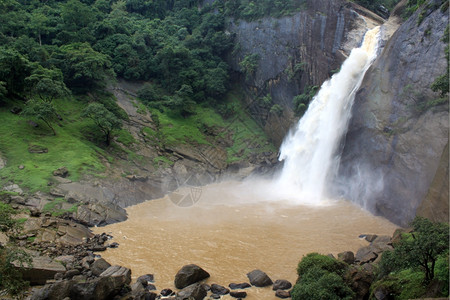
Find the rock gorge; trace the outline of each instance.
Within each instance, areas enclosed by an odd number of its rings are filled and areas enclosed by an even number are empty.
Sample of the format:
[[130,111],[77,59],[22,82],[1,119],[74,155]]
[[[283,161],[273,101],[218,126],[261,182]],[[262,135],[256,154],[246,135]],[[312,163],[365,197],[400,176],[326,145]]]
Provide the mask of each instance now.
[[[253,75],[240,79],[247,93],[248,110],[259,122],[276,145],[280,145],[285,134],[296,121],[292,100],[294,96],[303,92],[307,86],[320,86],[342,62],[351,49],[360,43],[367,28],[382,24],[382,43],[385,47],[373,66],[368,70],[361,87],[357,94],[347,135],[342,144],[342,158],[339,174],[336,174],[331,192],[360,204],[372,212],[383,216],[400,225],[406,225],[418,214],[439,221],[448,221],[448,130],[449,124],[448,101],[434,105],[430,104],[440,96],[430,88],[435,79],[445,73],[448,68],[445,53],[444,31],[448,25],[448,12],[443,1],[432,1],[427,7],[420,9],[405,22],[401,16],[407,1],[401,1],[394,10],[389,20],[384,20],[355,4],[342,1],[308,1],[308,9],[291,16],[278,19],[268,18],[252,22],[230,22],[228,30],[236,34],[236,46],[230,61],[235,71],[242,71],[239,64],[247,54],[257,53],[260,58],[258,67]],[[273,102],[284,107],[281,115],[271,113],[257,99],[270,94]],[[295,64],[302,64],[301,70],[294,73]]]

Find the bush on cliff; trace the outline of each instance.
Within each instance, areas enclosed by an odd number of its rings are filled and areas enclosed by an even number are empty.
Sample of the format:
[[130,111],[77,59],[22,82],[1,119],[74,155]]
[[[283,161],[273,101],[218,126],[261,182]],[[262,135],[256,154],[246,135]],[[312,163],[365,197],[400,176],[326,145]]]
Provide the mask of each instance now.
[[[422,296],[427,287],[435,286],[439,286],[438,291],[436,296],[448,296],[448,285],[449,265],[448,261],[449,241],[449,224],[443,223],[434,223],[428,219],[420,217],[416,217],[412,223],[413,231],[408,234],[404,234],[400,240],[394,244],[394,250],[383,253],[379,268],[378,281],[372,288],[373,292],[378,287],[383,286],[399,299]],[[404,295],[406,290],[410,291],[408,295]],[[411,293],[414,289],[415,293]]]
[[333,258],[316,253],[310,253],[302,259],[298,265],[297,270],[299,277],[291,293],[291,294],[293,300],[308,299],[316,300],[331,299],[351,299],[354,297],[354,293],[345,281],[343,277],[347,269],[347,265],[344,263]]

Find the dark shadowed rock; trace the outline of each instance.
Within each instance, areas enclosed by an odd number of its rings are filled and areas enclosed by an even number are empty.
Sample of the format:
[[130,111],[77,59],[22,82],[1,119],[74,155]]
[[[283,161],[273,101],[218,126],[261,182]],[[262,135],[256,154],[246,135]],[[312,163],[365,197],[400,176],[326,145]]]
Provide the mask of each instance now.
[[216,284],[212,284],[210,288],[210,289],[213,294],[224,295],[228,294],[230,291],[230,290],[220,285]]
[[[374,279],[374,273],[368,270],[369,269],[361,268],[351,267],[347,272],[345,276],[347,282],[349,282],[352,289],[356,294],[356,299],[367,299],[369,295],[369,290],[372,283]],[[369,264],[364,264],[367,265]]]
[[288,298],[292,297],[291,296],[289,291],[287,291],[279,289],[280,290],[276,290],[275,296],[279,298],[284,298],[282,299]]
[[69,171],[68,171],[67,167],[61,167],[57,169],[58,170],[53,171],[53,175],[56,176],[64,178],[68,176],[69,175]]
[[367,234],[369,235],[365,235],[365,240],[369,242],[371,242],[377,238],[377,235],[373,234],[373,235],[371,234]]
[[39,289],[34,289],[30,298],[30,300],[58,300],[63,299],[70,296],[71,290],[75,282],[66,280],[64,281],[59,281],[53,284],[49,284]]
[[131,281],[131,270],[127,268],[120,266],[111,266],[106,270],[100,274],[100,277],[110,277],[119,278],[123,280],[123,284],[129,284]]
[[92,263],[91,268],[90,268],[93,274],[93,275],[98,276],[106,270],[111,266],[107,261],[102,258],[100,258]]
[[242,289],[249,288],[252,286],[248,283],[240,283],[238,284],[234,283],[230,283],[229,285],[230,289],[234,290],[237,289]]
[[353,264],[355,260],[355,257],[353,252],[351,251],[345,251],[338,254],[338,259],[345,262],[345,263],[349,264]]
[[102,300],[113,299],[117,295],[118,295],[123,288],[127,280],[125,276],[106,276],[104,277],[99,277],[84,283],[78,283],[73,286],[71,290],[70,295],[71,300]]
[[247,293],[244,291],[231,291],[230,294],[231,297],[238,298],[245,298],[247,297]]
[[273,290],[277,291],[278,290],[286,290],[291,288],[292,286],[292,285],[288,280],[280,279],[278,280],[276,280],[273,285]]
[[194,283],[196,283],[200,281],[209,277],[210,277],[209,273],[204,270],[200,267],[194,264],[189,264],[191,265],[186,265],[181,268],[177,273],[175,277],[174,283],[176,288],[181,289],[182,289]]
[[30,145],[28,148],[28,152],[31,153],[37,153],[39,154],[44,153],[48,153],[48,148],[44,147],[45,146],[35,145]]
[[363,247],[358,250],[355,257],[356,262],[358,262],[361,264],[374,261],[377,257],[378,256],[374,251],[373,247],[369,245],[370,246]]
[[148,285],[149,283],[154,282],[154,275],[152,274],[146,274],[144,275],[143,275],[137,278],[137,281],[142,283],[144,287]]
[[179,292],[178,292],[176,296],[176,300],[190,300],[194,299],[195,300],[202,300],[206,297],[207,293],[207,292],[203,285],[198,283],[195,283],[184,288]]
[[145,290],[151,291],[156,290],[156,286],[153,284],[148,284],[145,288],[147,289]]
[[[45,256],[32,256],[32,264],[31,268],[21,269],[24,279],[28,281],[32,284],[45,284],[46,280],[53,279],[56,274],[61,272],[63,273],[67,270],[62,264],[53,260],[49,257]],[[16,265],[16,263],[13,264]]]
[[162,296],[166,297],[172,295],[174,292],[170,289],[164,289],[160,291],[161,296]]
[[273,283],[269,276],[264,272],[260,270],[254,270],[247,274],[248,279],[249,277],[250,283],[254,286],[259,287],[263,287],[268,286],[273,284]]

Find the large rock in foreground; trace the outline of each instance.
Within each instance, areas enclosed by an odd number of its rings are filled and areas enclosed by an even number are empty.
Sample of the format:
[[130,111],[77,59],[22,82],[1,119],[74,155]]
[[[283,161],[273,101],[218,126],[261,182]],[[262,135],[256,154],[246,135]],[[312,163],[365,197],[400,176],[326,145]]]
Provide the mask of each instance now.
[[247,274],[248,279],[249,277],[250,283],[254,286],[259,287],[263,287],[272,285],[274,283],[273,282],[268,275],[264,272],[260,270],[253,270]]
[[200,267],[194,264],[189,264],[191,265],[186,265],[181,268],[178,272],[175,277],[174,283],[176,288],[181,289],[182,289],[190,285],[198,282],[211,276],[210,275],[207,271],[206,271]]

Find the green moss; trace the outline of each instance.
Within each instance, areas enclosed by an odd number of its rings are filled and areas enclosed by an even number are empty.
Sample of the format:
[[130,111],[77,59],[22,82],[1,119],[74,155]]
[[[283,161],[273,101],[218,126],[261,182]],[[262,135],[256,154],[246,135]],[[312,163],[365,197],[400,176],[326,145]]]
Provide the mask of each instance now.
[[136,141],[132,135],[127,130],[123,129],[121,129],[117,134],[117,139],[116,137],[117,142],[118,142],[128,147],[136,143]]
[[153,159],[153,164],[155,168],[163,167],[164,168],[171,166],[175,163],[168,158],[164,156],[159,156]]
[[390,294],[395,299],[403,300],[409,299],[420,298],[426,292],[426,288],[423,282],[423,272],[415,271],[411,269],[407,269],[400,272],[389,275],[378,281],[371,286],[371,292],[370,299],[375,299],[373,294],[378,288],[382,288]]
[[[68,99],[54,101],[62,120],[55,127],[57,135],[53,136],[44,125],[34,128],[27,123],[28,119],[20,115],[16,115],[9,112],[8,108],[0,108],[0,135],[2,139],[0,146],[0,151],[7,161],[7,166],[0,170],[0,185],[4,185],[9,182],[13,182],[32,192],[49,189],[47,183],[53,180],[52,172],[63,166],[67,167],[72,181],[78,181],[83,173],[95,173],[102,172],[104,168],[100,161],[99,157],[104,155],[104,151],[86,140],[83,134],[88,123],[80,118],[80,113],[83,107],[83,103]],[[39,145],[48,149],[48,153],[30,153],[28,149],[30,145]],[[20,164],[25,168],[19,169]]]
[[46,204],[42,210],[42,212],[47,213],[51,213],[53,217],[54,216],[60,216],[66,213],[71,213],[76,212],[78,208],[78,204],[73,204],[70,208],[66,209],[62,209],[62,205],[67,201],[63,198],[55,198],[54,200]]

